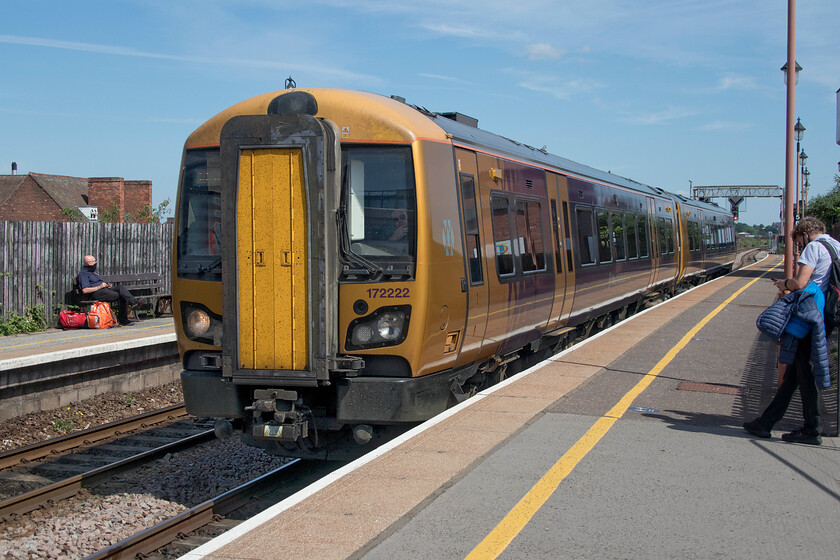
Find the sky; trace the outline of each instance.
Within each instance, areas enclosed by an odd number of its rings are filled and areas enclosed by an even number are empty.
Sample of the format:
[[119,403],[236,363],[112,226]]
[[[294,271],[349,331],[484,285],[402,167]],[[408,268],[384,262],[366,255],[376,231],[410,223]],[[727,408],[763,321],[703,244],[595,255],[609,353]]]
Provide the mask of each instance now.
[[[109,0],[0,0],[0,174],[9,174],[14,161],[19,171],[85,177],[113,176],[153,181],[153,207],[168,199],[174,207],[183,142],[196,127],[230,105],[259,94],[283,89],[289,75],[299,87],[337,87],[405,97],[408,103],[439,112],[458,111],[478,119],[481,128],[596,168],[689,196],[690,185],[785,185],[786,90],[780,69],[787,59],[787,0],[302,0]],[[811,197],[830,191],[838,172],[837,93],[840,85],[840,3],[835,0],[797,2],[796,59],[803,68],[796,90],[796,114],[807,129],[801,147],[807,154]],[[742,203],[740,220],[749,225],[779,221],[780,199],[754,198]]]

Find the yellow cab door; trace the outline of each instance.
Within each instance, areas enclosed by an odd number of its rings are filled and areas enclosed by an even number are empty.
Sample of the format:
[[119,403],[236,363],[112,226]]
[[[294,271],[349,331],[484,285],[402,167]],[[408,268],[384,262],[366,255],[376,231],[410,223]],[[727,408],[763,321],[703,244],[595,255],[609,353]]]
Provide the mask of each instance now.
[[273,370],[304,370],[308,368],[309,314],[307,292],[307,249],[307,218],[302,153],[300,148],[267,148],[263,149],[248,149],[240,151],[237,211],[237,248],[238,260],[235,272],[238,286],[238,363],[240,369]]
[[482,221],[480,213],[477,163],[475,153],[459,149],[455,151],[459,173],[459,188],[461,212],[461,227],[464,234],[465,252],[465,276],[462,280],[462,290],[466,291],[468,304],[467,317],[461,349],[455,366],[472,363],[478,359],[485,336],[488,308],[488,289],[484,270]]

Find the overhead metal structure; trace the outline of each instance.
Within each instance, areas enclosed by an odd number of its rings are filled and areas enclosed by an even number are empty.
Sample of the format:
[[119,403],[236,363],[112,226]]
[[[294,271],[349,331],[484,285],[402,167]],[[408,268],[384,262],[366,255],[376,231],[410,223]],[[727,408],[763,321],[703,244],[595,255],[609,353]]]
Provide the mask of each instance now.
[[712,198],[727,198],[730,203],[730,208],[736,220],[739,218],[739,206],[745,197],[763,197],[782,198],[784,190],[777,185],[744,185],[722,186],[696,186],[692,185],[692,198],[706,202],[710,202]]
[[764,185],[750,186],[737,185],[733,186],[692,186],[693,192],[692,194],[693,198],[703,201],[708,202],[713,198],[748,197],[770,197],[781,198],[783,195],[783,189],[777,185]]

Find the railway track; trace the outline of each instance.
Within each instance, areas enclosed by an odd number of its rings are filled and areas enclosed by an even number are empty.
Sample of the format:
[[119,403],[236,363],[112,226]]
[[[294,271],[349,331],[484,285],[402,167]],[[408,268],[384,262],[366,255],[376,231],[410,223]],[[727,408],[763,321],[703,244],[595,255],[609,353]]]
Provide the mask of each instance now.
[[[85,558],[85,560],[106,560],[144,558],[170,558],[184,554],[237,525],[247,518],[280,501],[343,465],[341,463],[295,459],[279,468],[200,504],[176,516]],[[240,510],[247,510],[237,517],[223,517]],[[205,528],[204,535],[194,534]]]
[[[29,512],[50,503],[76,495],[81,489],[93,487],[119,473],[133,469],[147,462],[215,438],[212,427],[198,423],[185,423],[188,416],[182,406],[175,406],[90,429],[5,453],[0,457],[6,465],[13,465],[0,474],[0,491],[6,498],[0,502],[0,519]],[[66,454],[67,451],[85,447],[85,452]],[[45,461],[49,456],[66,453],[54,461]],[[119,441],[110,441],[119,436]]]
[[27,463],[59,454],[82,447],[87,447],[114,437],[145,429],[166,423],[170,423],[189,416],[183,404],[145,413],[125,419],[87,429],[8,451],[0,454],[0,470]]

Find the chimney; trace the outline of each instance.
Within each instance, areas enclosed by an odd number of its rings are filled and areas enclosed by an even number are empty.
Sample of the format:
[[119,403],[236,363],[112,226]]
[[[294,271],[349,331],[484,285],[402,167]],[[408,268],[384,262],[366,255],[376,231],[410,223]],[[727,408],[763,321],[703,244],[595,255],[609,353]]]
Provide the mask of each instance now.
[[115,208],[119,213],[121,219],[125,211],[124,184],[124,179],[120,177],[92,177],[88,179],[88,204],[99,208],[99,215],[101,219],[103,213],[108,212]]
[[12,175],[16,175],[17,171],[17,164],[16,162],[12,162],[11,165],[11,173]]

